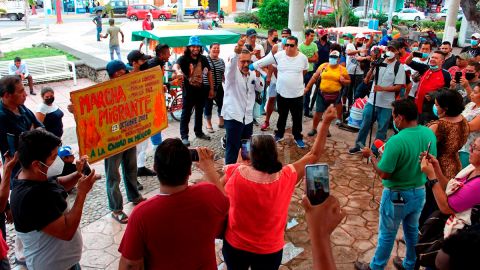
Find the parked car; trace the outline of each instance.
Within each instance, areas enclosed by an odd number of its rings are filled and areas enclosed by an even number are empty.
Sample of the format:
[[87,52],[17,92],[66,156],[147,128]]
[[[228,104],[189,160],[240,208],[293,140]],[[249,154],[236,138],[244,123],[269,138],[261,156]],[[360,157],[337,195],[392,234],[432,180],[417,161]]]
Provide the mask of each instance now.
[[[447,12],[448,10],[447,8],[443,8],[439,13],[432,13],[431,16],[430,15],[432,21],[445,21],[447,16]],[[460,7],[457,16],[457,20],[459,21],[463,19],[463,12],[461,8]]]
[[[317,11],[317,14],[315,15],[320,15],[324,16],[334,12],[334,9],[330,7],[325,6],[324,5],[320,11],[320,7]],[[314,13],[314,9],[313,4],[310,4],[309,7],[309,14],[313,15]]]
[[171,14],[168,10],[161,9],[155,6],[147,4],[133,4],[128,6],[126,15],[129,19],[137,21],[137,20],[141,19],[145,19],[148,13],[151,12],[153,17],[152,19],[157,19],[162,21],[166,21],[166,20],[171,18]]
[[93,9],[93,12],[96,13],[97,11],[101,11],[103,17],[107,17],[108,15],[105,6],[110,5],[113,11],[113,14],[116,15],[126,15],[127,9],[127,2],[124,0],[112,0],[103,6],[98,6]]
[[43,8],[44,5],[43,0],[36,0],[35,3],[36,3],[36,7]]
[[[365,7],[357,7],[352,10],[355,16],[359,18],[364,18],[365,12]],[[376,15],[379,13],[375,10],[370,8],[369,7],[367,16],[369,17],[375,15]]]
[[411,8],[403,8],[393,12],[393,14],[392,15],[394,19],[407,20],[411,20],[418,21],[426,19],[424,13],[415,9]]
[[0,9],[6,11],[4,12],[0,12],[0,17],[5,17],[11,20],[12,21],[17,21],[22,20],[23,16],[24,18],[25,3],[24,1],[20,1],[16,0],[18,1],[8,1],[0,2]]
[[[184,7],[184,16],[192,16],[196,19],[198,19],[198,11],[200,10],[201,6],[196,6],[198,7]],[[168,11],[173,15],[176,16],[177,14],[177,10],[178,8],[177,3],[173,3],[173,4],[167,6]]]

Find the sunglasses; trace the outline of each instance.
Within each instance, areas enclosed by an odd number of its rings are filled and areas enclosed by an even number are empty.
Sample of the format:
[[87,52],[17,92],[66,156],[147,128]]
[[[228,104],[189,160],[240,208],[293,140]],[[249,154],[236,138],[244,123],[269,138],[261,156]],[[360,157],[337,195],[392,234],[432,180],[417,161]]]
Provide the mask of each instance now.
[[295,44],[291,44],[287,43],[283,46],[287,47],[291,47],[292,48],[296,46]]

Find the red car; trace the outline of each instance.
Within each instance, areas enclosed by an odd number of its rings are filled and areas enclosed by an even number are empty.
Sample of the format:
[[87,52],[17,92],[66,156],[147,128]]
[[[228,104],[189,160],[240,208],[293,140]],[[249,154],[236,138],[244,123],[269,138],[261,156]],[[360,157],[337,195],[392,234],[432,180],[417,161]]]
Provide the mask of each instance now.
[[171,13],[168,11],[164,10],[152,5],[146,4],[133,4],[128,6],[126,15],[129,19],[137,21],[137,20],[141,19],[141,20],[145,19],[148,13],[151,12],[153,17],[152,19],[157,19],[163,21],[164,21],[171,18]]

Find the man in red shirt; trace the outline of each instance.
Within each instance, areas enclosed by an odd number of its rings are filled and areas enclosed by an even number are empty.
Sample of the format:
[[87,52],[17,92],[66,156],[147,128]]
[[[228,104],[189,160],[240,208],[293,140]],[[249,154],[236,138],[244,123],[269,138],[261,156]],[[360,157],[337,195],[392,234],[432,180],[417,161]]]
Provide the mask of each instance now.
[[205,173],[205,178],[214,183],[219,183],[219,176],[215,169],[213,159],[214,153],[206,148],[197,148],[193,154],[179,139],[167,139],[155,150],[154,165],[160,184],[159,194],[142,203],[132,212],[124,235],[119,248],[121,255],[119,269],[151,269],[164,269],[187,270],[193,269],[212,270],[217,269],[215,250],[215,237],[219,235],[224,226],[229,207],[228,199],[217,186],[209,183],[202,183],[188,186],[188,179],[191,173],[192,155],[199,160],[197,166]]
[[419,115],[419,123],[422,124],[428,123],[429,121],[437,119],[432,110],[434,102],[434,98],[432,98],[430,93],[438,90],[444,87],[450,87],[451,76],[447,71],[442,68],[445,58],[445,54],[441,51],[435,51],[431,56],[428,64],[423,64],[418,62],[412,61],[413,57],[413,53],[407,58],[405,63],[413,69],[422,74],[418,87],[417,94],[415,101]]
[[[154,26],[154,24],[152,18],[152,13],[149,12],[144,20],[143,19],[142,26],[142,30],[146,31],[153,30]],[[146,37],[140,45],[139,50],[140,52],[144,44],[148,47],[148,40]]]

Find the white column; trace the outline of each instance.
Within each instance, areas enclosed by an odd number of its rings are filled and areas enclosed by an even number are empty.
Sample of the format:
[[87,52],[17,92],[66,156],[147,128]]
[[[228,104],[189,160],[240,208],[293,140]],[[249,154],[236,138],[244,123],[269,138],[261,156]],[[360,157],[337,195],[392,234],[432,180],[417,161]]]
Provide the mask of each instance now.
[[50,0],[46,0],[48,1],[44,1],[44,5],[43,10],[44,8],[44,14],[45,16],[53,14],[52,9],[52,4]]
[[181,22],[183,21],[184,5],[184,1],[182,0],[178,0],[177,3],[177,11],[176,20],[177,22]]
[[387,24],[390,28],[391,22],[392,24],[392,19],[394,10],[395,0],[390,0],[389,5],[388,22]]
[[443,41],[448,41],[453,44],[453,42],[456,32],[456,22],[460,4],[460,0],[450,0],[447,7],[448,7],[447,12],[446,22],[445,26],[444,31]]
[[303,11],[304,13],[305,0],[290,0],[289,3],[289,7],[288,26],[291,30],[292,31],[292,35],[295,36],[299,39],[299,43],[303,41],[304,39],[304,20]]

